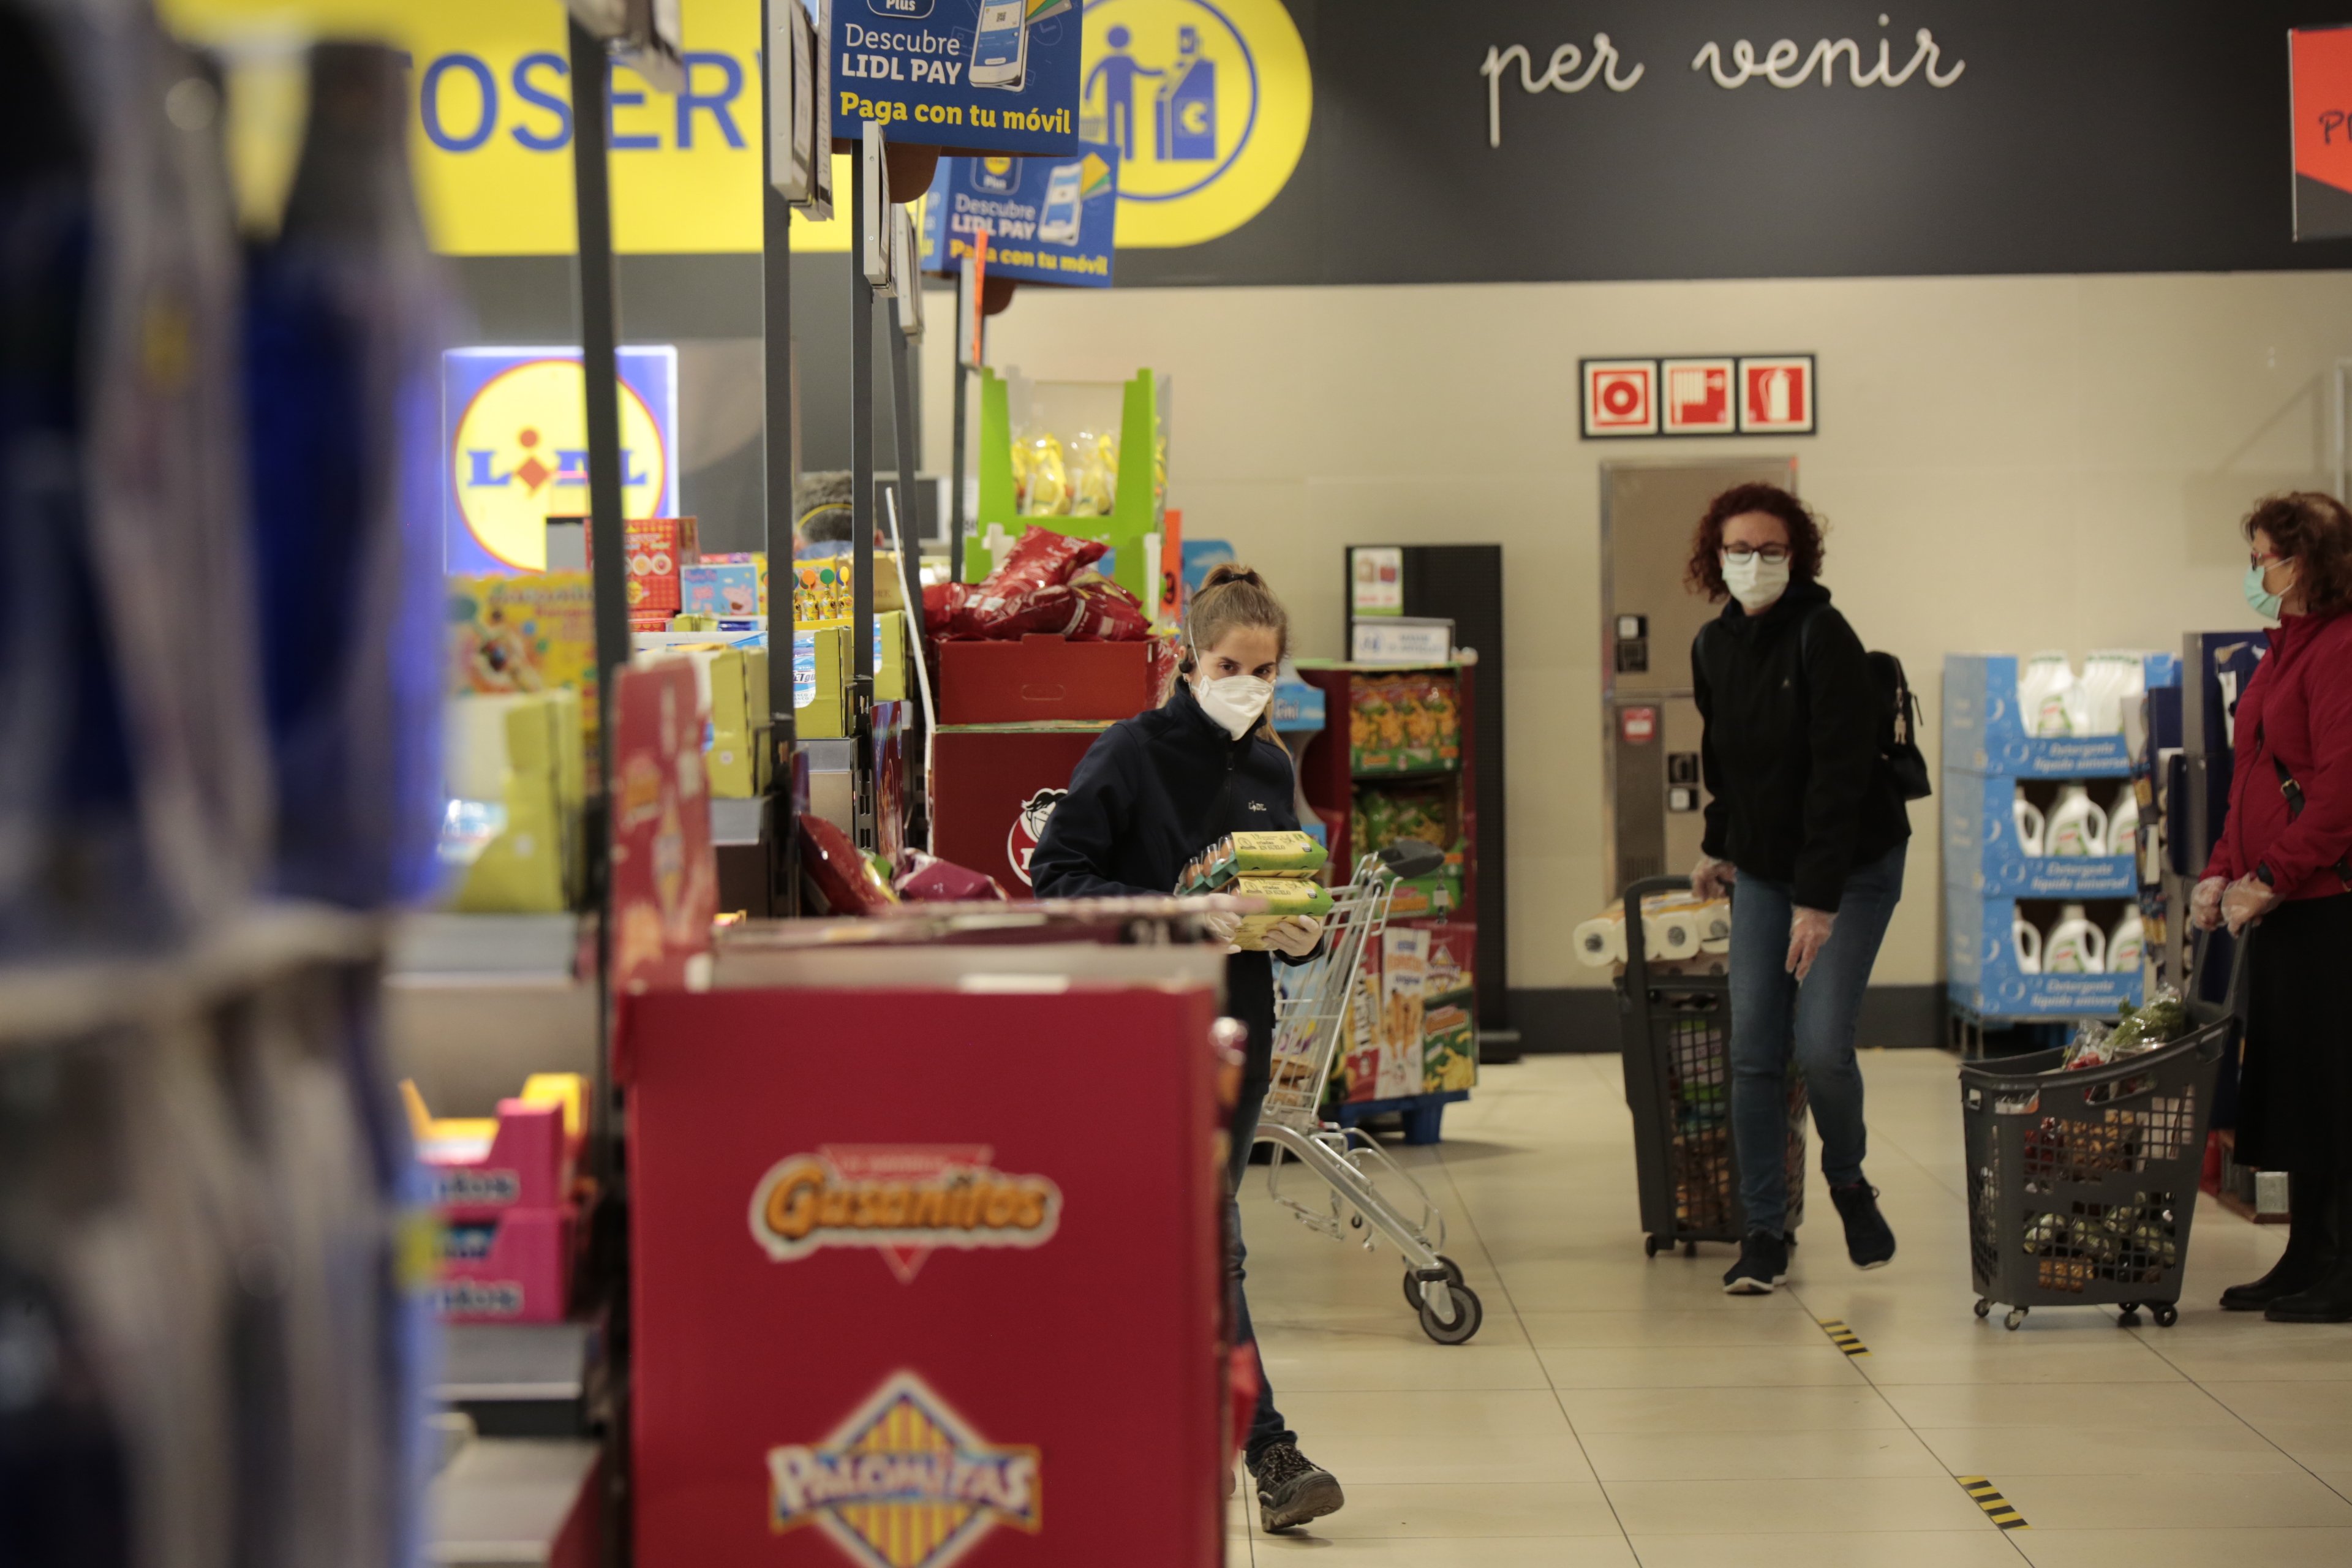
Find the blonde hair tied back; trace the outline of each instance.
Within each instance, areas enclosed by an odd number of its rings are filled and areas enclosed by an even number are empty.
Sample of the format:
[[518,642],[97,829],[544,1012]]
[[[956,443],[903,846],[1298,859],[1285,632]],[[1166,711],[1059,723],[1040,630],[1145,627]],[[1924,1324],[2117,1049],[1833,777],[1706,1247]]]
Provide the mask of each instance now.
[[1194,669],[1202,651],[1218,645],[1231,631],[1242,628],[1266,629],[1276,633],[1280,652],[1286,657],[1288,647],[1288,624],[1286,611],[1255,569],[1237,563],[1223,563],[1212,569],[1192,599],[1187,619],[1187,647],[1181,668],[1187,675]]

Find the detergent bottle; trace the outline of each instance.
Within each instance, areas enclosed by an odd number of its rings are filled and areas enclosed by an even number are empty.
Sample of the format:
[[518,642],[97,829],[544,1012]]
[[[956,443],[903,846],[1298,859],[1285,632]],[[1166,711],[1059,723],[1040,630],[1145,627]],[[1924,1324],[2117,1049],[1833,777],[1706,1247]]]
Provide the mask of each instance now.
[[2032,655],[2020,681],[2021,719],[2027,734],[2040,736],[2064,736],[2072,733],[2067,694],[2076,683],[2066,655],[2063,650],[2047,650]]
[[2011,938],[2020,972],[2026,974],[2041,973],[2043,947],[2042,934],[2038,928],[2021,916],[2017,916],[2012,921]]
[[2108,973],[2137,973],[2142,969],[2146,949],[2145,931],[2141,916],[2137,908],[2128,908],[2106,939],[2105,969]]
[[2127,855],[2134,858],[2136,866],[2138,858],[2139,809],[2135,787],[2127,784],[2120,793],[2108,815],[2106,836],[2107,852],[2112,855]]
[[2045,837],[2045,818],[2043,813],[2028,800],[2021,788],[2013,804],[2013,816],[2021,853],[2028,857],[2040,857],[2044,854]]
[[2108,815],[2091,799],[2085,784],[2070,784],[2063,786],[2058,802],[2048,815],[2044,850],[2051,857],[2099,857],[2107,854]]
[[2044,973],[2097,973],[2105,972],[2106,942],[2105,933],[2089,919],[2084,905],[2071,903],[2063,906],[2060,921],[2051,932],[2043,948]]

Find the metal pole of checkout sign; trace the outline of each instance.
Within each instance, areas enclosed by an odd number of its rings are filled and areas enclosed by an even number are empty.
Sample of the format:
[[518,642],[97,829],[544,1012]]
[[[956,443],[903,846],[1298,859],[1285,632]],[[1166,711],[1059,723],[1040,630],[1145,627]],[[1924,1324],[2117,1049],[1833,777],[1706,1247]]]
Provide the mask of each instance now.
[[[794,626],[792,595],[797,472],[791,307],[791,202],[780,187],[775,164],[778,142],[772,116],[793,106],[772,88],[778,81],[790,82],[789,53],[773,59],[770,90],[762,95],[763,145],[762,226],[764,446],[763,542],[769,584],[768,689],[770,781],[762,805],[762,836],[768,847],[770,911],[777,916],[798,913],[798,883],[793,772],[795,730],[793,689]],[[763,0],[762,33],[772,52],[789,43],[790,31],[773,26],[767,13],[773,5],[800,5],[800,0]]]
[[858,849],[870,852],[877,847],[877,824],[868,744],[873,683],[875,489],[874,484],[874,381],[875,289],[864,273],[861,258],[871,204],[887,201],[887,192],[873,189],[865,155],[852,162],[852,378],[851,417],[853,600],[850,647],[852,674],[848,721],[845,726],[851,742],[855,836]]
[[[905,330],[906,318],[899,295],[920,287],[920,274],[911,257],[907,257],[887,310],[887,331],[893,375],[894,419],[897,465],[895,538],[901,564],[902,595],[906,599],[905,627],[909,658],[924,659],[929,646],[920,568],[922,535],[917,493],[917,437],[911,349]],[[908,749],[904,773],[912,820],[907,824],[910,843],[928,847],[930,842],[928,752],[929,728],[919,701],[913,701],[903,743]],[[914,671],[908,671],[909,688],[920,684]],[[893,224],[906,221],[893,215]]]
[[951,443],[952,447],[950,538],[950,583],[961,583],[964,575],[964,539],[967,523],[967,493],[965,475],[970,369],[966,362],[967,324],[978,308],[970,268],[959,266],[954,272],[957,302],[951,355],[954,377]]
[[602,41],[574,19],[568,23],[582,349],[590,499],[590,546],[599,714],[599,772],[593,784],[588,841],[597,915],[598,1046],[591,1122],[592,1163],[605,1190],[611,1190],[610,1068],[612,921],[609,866],[610,795],[616,679],[630,658],[630,629],[625,601],[625,555],[617,371],[618,308],[613,250],[607,135],[607,59]]

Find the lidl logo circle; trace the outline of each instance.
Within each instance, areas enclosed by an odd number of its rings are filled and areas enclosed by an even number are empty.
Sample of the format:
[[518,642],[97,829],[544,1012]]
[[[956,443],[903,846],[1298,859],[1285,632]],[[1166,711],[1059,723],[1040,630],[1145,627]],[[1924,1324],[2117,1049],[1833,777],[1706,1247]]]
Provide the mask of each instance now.
[[[550,516],[584,516],[589,508],[584,380],[577,360],[544,357],[516,364],[487,381],[467,405],[451,442],[452,482],[461,521],[476,543],[500,563],[535,572],[545,567],[545,520]],[[667,451],[661,426],[643,397],[625,381],[621,385],[624,515],[631,519],[658,516],[668,489]]]
[[1303,42],[1281,0],[1087,0],[1081,102],[1082,133],[1092,140],[1116,142],[1120,152],[1117,244],[1125,248],[1196,245],[1231,232],[1261,213],[1286,184],[1304,151],[1312,111],[1311,77]]

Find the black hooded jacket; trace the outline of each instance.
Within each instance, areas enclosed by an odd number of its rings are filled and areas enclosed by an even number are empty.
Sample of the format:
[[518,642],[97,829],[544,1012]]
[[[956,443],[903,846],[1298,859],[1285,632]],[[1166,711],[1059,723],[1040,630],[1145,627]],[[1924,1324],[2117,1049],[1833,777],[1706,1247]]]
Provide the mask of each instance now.
[[1695,696],[1705,727],[1702,746],[1704,781],[1710,797],[1706,808],[1703,851],[1748,873],[1788,887],[1800,907],[1835,912],[1851,872],[1885,856],[1911,836],[1907,812],[1878,750],[1886,700],[1860,640],[1818,582],[1799,581],[1759,616],[1750,616],[1735,599],[1699,632],[1692,649]]
[[[1041,899],[1171,894],[1185,865],[1213,840],[1231,832],[1296,830],[1293,763],[1286,751],[1259,730],[1237,742],[1202,710],[1188,681],[1180,681],[1168,704],[1114,725],[1093,744],[1073,774],[1068,795],[1055,806],[1029,865],[1034,889]],[[1248,951],[1228,958],[1226,1012],[1250,1028],[1245,1082],[1262,1086],[1267,1074],[1275,1018],[1271,954]]]

